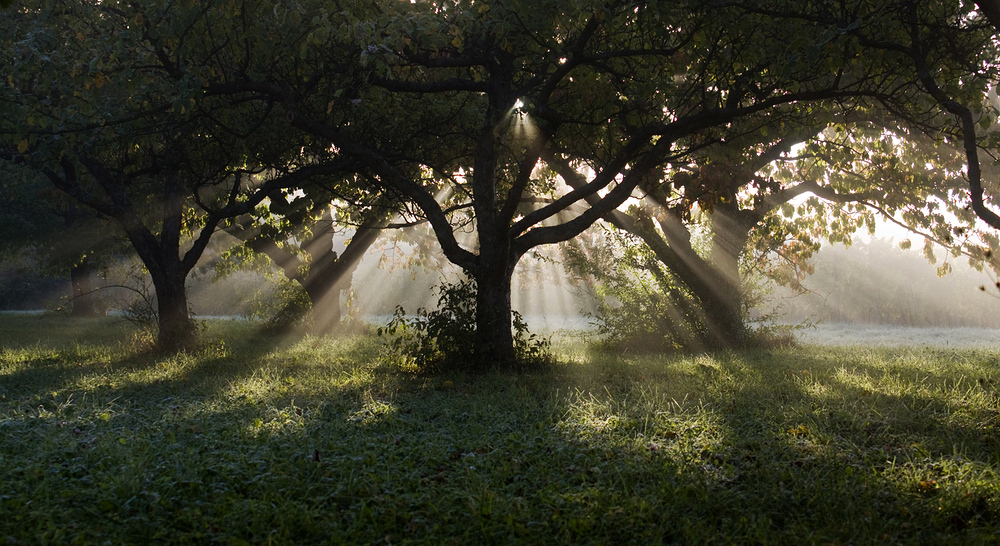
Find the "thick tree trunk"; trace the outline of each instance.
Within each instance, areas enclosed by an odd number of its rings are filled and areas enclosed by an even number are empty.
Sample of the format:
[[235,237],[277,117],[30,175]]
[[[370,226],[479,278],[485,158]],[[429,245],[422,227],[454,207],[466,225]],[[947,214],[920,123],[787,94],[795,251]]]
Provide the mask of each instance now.
[[721,283],[715,288],[717,304],[706,306],[705,311],[710,337],[719,348],[740,348],[746,346],[750,337],[749,329],[744,319],[742,309],[742,293],[737,285],[731,282],[725,277],[720,275]]
[[72,266],[70,272],[71,283],[73,292],[71,316],[84,318],[95,317],[99,315],[93,293],[92,282],[92,276],[93,270],[87,258],[83,258],[82,260]]
[[483,268],[476,277],[477,288],[476,313],[477,352],[474,365],[480,369],[516,369],[517,361],[512,330],[511,281],[513,266],[505,263],[489,269]]
[[339,261],[337,254],[328,249],[325,253],[314,256],[307,275],[303,278],[296,278],[310,299],[312,310],[313,330],[318,333],[325,331],[339,324],[342,319],[340,308],[340,294],[344,287],[344,283],[339,271],[334,271]]
[[750,229],[734,216],[738,213],[720,205],[711,217],[713,238],[712,255],[712,267],[716,274],[714,290],[719,304],[706,309],[713,335],[723,344],[729,347],[742,347],[748,343],[750,335],[743,314],[743,305],[744,297],[739,266],[739,261],[747,242]]
[[156,346],[158,351],[169,353],[187,350],[193,348],[196,342],[196,329],[189,312],[185,283],[186,275],[161,271],[151,273],[156,295],[158,318],[158,336]]

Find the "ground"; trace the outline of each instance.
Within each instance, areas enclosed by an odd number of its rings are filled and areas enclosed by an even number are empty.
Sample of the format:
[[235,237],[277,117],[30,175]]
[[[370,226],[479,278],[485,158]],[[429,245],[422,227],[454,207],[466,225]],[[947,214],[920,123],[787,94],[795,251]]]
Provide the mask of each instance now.
[[995,348],[806,346],[775,350],[680,356],[632,356],[592,352],[581,338],[557,339],[558,362],[547,371],[524,375],[414,376],[387,365],[377,337],[272,339],[239,322],[210,322],[201,351],[167,358],[143,352],[143,339],[124,326],[104,322],[0,316],[0,519],[0,537],[11,543],[134,543],[152,538],[165,543],[631,543],[986,543],[1000,541],[1000,440],[997,436],[1000,355]]

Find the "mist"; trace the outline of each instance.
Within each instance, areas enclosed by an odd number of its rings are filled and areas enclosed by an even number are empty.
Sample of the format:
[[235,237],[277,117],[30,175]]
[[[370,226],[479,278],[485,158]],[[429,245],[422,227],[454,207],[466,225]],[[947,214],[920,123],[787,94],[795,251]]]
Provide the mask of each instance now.
[[[892,239],[875,239],[848,247],[826,244],[813,259],[815,273],[802,280],[803,291],[767,284],[770,293],[762,305],[751,310],[752,318],[770,314],[773,320],[786,325],[820,325],[819,329],[799,329],[795,336],[806,343],[835,343],[850,339],[873,344],[929,344],[928,337],[940,336],[942,344],[1000,343],[992,331],[1000,328],[1000,302],[992,276],[969,267],[964,259],[940,257],[933,265],[917,251],[900,249]],[[437,286],[464,278],[461,270],[429,250],[419,251],[418,247],[385,234],[366,254],[353,274],[350,292],[340,297],[341,312],[375,325],[385,323],[399,305],[410,315],[421,308],[434,309],[437,304]],[[514,272],[513,308],[523,315],[531,330],[543,334],[571,330],[588,330],[597,305],[593,290],[585,281],[566,272],[558,245],[526,257]],[[228,316],[260,319],[281,304],[282,292],[290,283],[273,267],[237,269],[220,277],[214,267],[221,258],[221,246],[212,251],[188,281],[192,310],[196,316]],[[67,303],[71,287],[56,271],[42,271],[28,252],[15,261],[3,263],[5,283],[0,284],[0,307],[7,310],[53,310]],[[94,287],[129,284],[141,289],[140,266],[134,258],[104,268]],[[106,309],[122,308],[133,295],[119,288],[105,288],[98,293]],[[902,328],[939,328],[913,339]],[[936,272],[946,262],[952,271],[939,277]],[[964,328],[963,332],[944,330]]]
[[[939,257],[933,265],[919,252],[901,249],[890,239],[875,239],[870,242],[855,244],[848,248],[841,245],[825,245],[813,259],[816,271],[802,282],[805,292],[797,292],[787,287],[777,287],[768,301],[768,306],[778,309],[779,320],[786,323],[810,322],[955,328],[960,327],[1000,329],[1000,303],[992,276],[968,267],[965,258]],[[945,263],[950,264],[951,272],[939,277],[936,271]]]

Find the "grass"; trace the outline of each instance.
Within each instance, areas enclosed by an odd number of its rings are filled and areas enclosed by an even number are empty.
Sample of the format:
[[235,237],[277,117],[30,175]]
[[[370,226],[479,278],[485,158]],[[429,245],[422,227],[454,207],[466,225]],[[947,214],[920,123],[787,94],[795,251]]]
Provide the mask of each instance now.
[[365,337],[277,339],[239,323],[211,322],[199,352],[166,358],[140,352],[130,329],[104,322],[0,315],[0,541],[15,544],[221,543],[226,544],[395,543],[625,543],[960,544],[1000,542],[1000,441],[997,436],[1000,356],[995,350],[812,347],[680,357],[627,357],[589,352],[580,343],[559,345],[563,361],[544,374],[414,377],[381,364],[379,340]]

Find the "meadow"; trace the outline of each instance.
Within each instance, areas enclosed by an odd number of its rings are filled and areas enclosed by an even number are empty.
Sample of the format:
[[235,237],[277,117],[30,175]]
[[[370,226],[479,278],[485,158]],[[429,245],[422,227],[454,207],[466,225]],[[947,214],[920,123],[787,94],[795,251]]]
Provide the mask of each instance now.
[[145,351],[142,336],[119,322],[0,315],[0,540],[10,544],[219,544],[507,544],[511,543],[620,544],[971,544],[1000,542],[1000,413],[1000,353],[995,348],[807,345],[779,349],[695,355],[621,355],[591,350],[583,338],[559,338],[553,346],[558,362],[545,371],[521,375],[418,376],[392,366],[376,336],[278,338],[239,321],[208,321],[199,351],[165,358]]

